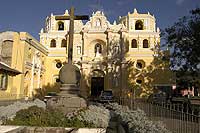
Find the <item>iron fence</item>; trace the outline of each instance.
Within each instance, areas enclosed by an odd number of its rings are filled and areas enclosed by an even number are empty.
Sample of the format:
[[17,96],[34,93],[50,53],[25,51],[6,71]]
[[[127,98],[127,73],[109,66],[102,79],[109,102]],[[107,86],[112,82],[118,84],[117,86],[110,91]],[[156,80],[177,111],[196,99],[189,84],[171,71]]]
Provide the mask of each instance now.
[[140,99],[138,100],[133,100],[126,98],[128,99],[120,99],[119,102],[121,105],[130,106],[128,107],[132,109],[136,109],[138,108],[144,111],[149,119],[153,121],[162,121],[165,126],[171,131],[174,133],[200,133],[200,121],[199,108],[193,109],[190,108],[186,105],[181,104],[161,103],[150,103]]

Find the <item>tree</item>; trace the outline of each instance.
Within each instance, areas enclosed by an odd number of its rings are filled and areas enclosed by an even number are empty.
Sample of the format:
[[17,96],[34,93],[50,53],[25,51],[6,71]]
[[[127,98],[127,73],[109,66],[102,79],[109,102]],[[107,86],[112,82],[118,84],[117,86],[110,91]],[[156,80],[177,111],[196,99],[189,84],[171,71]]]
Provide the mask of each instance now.
[[187,84],[187,87],[191,85],[193,86],[198,84],[199,80],[200,66],[200,8],[197,8],[191,11],[190,10],[190,15],[180,18],[175,24],[170,27],[165,29],[164,38],[165,39],[167,44],[171,50],[171,68],[176,71],[177,75],[177,83],[184,85],[180,82],[183,81]]

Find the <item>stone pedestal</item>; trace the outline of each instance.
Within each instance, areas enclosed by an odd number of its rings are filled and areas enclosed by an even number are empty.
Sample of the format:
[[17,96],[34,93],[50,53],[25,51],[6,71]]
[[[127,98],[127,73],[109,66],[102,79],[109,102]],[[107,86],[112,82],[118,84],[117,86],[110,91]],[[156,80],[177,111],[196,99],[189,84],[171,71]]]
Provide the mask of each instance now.
[[80,92],[80,89],[74,84],[62,84],[60,89],[61,91],[58,95],[58,96],[51,99],[47,101],[47,106],[52,108],[60,110],[65,114],[75,111],[75,110],[87,107],[87,101],[83,98],[79,96]]

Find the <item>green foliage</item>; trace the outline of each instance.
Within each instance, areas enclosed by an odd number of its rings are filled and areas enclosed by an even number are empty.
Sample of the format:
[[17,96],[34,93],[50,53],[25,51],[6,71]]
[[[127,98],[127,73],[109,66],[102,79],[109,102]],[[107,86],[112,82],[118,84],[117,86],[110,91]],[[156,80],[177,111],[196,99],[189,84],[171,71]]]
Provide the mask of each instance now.
[[186,86],[189,84],[197,85],[199,81],[199,76],[200,66],[199,68],[200,60],[200,48],[199,50],[200,44],[200,8],[196,8],[195,10],[192,10],[188,16],[185,16],[180,19],[173,25],[165,30],[165,32],[164,37],[167,43],[167,44],[171,49],[172,54],[171,55],[171,67],[175,70],[177,70],[176,74],[178,81],[179,83],[179,81],[183,81],[180,85],[183,83],[188,83]]
[[85,122],[86,121],[81,121],[75,117],[70,119],[67,119],[64,115],[64,114],[59,111],[51,110],[53,109],[46,110],[42,108],[40,108],[36,106],[29,107],[31,108],[20,110],[21,111],[17,112],[16,117],[12,120],[7,120],[5,123],[5,125],[19,125],[32,126],[49,127],[75,127],[79,128],[84,127],[93,127],[93,124]]

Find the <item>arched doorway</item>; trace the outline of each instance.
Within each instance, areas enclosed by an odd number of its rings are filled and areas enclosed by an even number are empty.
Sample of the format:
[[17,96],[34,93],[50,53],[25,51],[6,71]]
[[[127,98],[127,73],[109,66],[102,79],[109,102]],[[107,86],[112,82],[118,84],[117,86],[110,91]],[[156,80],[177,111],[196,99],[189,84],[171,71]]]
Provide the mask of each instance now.
[[92,71],[91,82],[91,95],[92,97],[96,97],[100,95],[102,93],[100,92],[104,90],[104,77],[105,75],[103,71],[96,69],[98,70],[94,70]]

